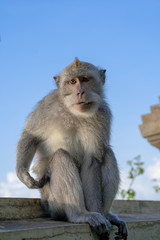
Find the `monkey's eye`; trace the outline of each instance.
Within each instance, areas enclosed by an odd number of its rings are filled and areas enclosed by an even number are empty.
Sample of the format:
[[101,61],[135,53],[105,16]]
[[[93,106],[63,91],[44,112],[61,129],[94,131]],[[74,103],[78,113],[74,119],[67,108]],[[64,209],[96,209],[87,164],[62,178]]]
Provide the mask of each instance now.
[[88,82],[90,80],[88,78],[84,77],[82,77],[82,82]]
[[73,85],[74,83],[75,85],[76,81],[75,79],[71,79],[68,83]]

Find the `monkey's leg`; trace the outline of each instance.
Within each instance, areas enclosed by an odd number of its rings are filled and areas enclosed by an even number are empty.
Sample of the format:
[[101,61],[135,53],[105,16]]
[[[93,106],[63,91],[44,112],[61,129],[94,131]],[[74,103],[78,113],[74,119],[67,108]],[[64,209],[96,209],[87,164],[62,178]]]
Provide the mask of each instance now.
[[[86,207],[88,211],[93,212],[98,212],[102,214],[103,216],[102,201],[102,182],[101,165],[102,163],[94,157],[87,156],[84,160],[84,162],[81,169],[81,176],[83,188],[84,195]],[[108,239],[111,227],[111,226],[110,222],[106,219],[108,228],[108,231],[102,234],[101,235],[101,239],[105,239],[106,240]]]
[[98,212],[102,214],[102,188],[101,183],[102,179],[101,174],[101,163],[94,157],[87,156],[84,160],[84,162],[81,168],[81,175],[83,191],[84,192],[85,204],[88,211],[93,212]]
[[[65,215],[69,222],[80,223],[88,222],[93,229],[99,234],[103,233],[108,231],[108,223],[106,219],[99,213],[93,212],[88,212],[85,207],[82,185],[78,171],[78,170],[72,158],[66,151],[60,149],[55,152],[50,162],[50,183],[44,186],[41,191],[43,200],[48,200],[49,210],[54,220],[55,219],[60,218]],[[46,187],[47,193],[44,192]]]
[[119,180],[120,182],[119,176],[119,172],[116,159],[113,152],[109,147],[106,152],[104,161],[102,167],[102,182],[103,202],[103,210],[107,219],[111,222],[112,225],[116,225],[118,228],[118,233],[115,234],[117,235],[115,239],[122,239],[126,240],[127,238],[128,233],[126,224],[118,218],[119,217],[115,215],[110,212],[109,211],[111,207],[113,201],[118,190]]

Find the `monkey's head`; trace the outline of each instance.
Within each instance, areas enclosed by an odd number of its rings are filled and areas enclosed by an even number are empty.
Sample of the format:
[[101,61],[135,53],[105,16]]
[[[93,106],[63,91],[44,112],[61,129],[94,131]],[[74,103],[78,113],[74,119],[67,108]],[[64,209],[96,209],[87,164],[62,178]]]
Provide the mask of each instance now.
[[74,62],[70,65],[68,66],[61,72],[59,76],[55,76],[54,78],[57,86],[59,90],[61,100],[67,107],[70,111],[76,115],[89,116],[93,115],[97,110],[99,106],[102,97],[103,91],[103,87],[105,80],[105,74],[106,70],[100,70],[95,66],[89,63],[79,61],[77,57]]

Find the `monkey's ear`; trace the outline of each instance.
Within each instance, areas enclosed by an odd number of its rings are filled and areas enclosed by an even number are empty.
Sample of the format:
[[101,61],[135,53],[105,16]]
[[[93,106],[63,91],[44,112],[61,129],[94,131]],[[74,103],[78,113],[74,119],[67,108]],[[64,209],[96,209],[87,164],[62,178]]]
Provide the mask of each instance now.
[[99,69],[99,73],[103,84],[105,83],[105,75],[106,69],[101,69],[100,71]]
[[55,76],[53,77],[56,83],[57,87],[59,87],[59,81],[60,77],[59,76]]
[[79,59],[76,57],[73,63],[77,68],[80,63]]

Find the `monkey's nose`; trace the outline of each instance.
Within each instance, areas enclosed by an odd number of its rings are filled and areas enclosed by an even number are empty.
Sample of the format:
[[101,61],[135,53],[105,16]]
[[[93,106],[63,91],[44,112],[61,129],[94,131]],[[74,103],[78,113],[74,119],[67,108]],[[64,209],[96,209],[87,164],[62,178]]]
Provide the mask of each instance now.
[[84,90],[79,90],[77,91],[77,95],[80,99],[82,96],[85,92]]

